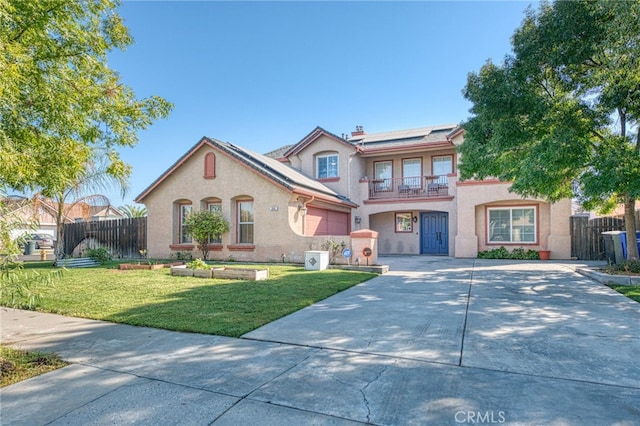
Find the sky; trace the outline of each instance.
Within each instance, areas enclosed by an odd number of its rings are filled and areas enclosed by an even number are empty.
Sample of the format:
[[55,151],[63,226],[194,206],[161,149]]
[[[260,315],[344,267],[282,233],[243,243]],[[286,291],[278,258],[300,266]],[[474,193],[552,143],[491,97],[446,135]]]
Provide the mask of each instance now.
[[124,51],[114,51],[109,56],[109,64],[134,91],[137,97],[160,96],[175,104],[168,119],[156,121],[150,128],[139,133],[136,147],[120,149],[122,159],[133,166],[128,194],[123,198],[116,189],[105,193],[115,206],[134,204],[133,200],[204,136],[226,141],[260,153],[266,153],[284,145],[297,143],[318,126],[338,135],[351,133],[357,125],[372,133],[462,122],[469,117],[470,104],[462,94],[469,73],[478,71],[487,60],[500,63],[511,50],[510,38],[520,25],[530,1],[429,1],[391,2],[334,1],[314,2],[130,1],[124,0],[118,9],[135,42]]

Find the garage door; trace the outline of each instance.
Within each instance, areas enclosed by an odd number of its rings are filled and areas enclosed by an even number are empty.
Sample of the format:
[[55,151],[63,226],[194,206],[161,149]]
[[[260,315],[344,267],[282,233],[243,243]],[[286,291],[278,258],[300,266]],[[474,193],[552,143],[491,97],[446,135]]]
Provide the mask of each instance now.
[[349,213],[339,212],[321,209],[312,207],[308,207],[307,213],[305,217],[305,235],[349,235],[349,227],[350,217]]

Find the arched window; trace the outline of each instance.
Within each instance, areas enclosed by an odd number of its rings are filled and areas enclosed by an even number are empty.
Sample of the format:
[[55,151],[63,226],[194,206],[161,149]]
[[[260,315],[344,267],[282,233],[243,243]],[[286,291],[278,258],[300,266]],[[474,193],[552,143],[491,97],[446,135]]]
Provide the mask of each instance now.
[[215,155],[210,152],[205,155],[204,162],[204,178],[209,179],[215,178]]

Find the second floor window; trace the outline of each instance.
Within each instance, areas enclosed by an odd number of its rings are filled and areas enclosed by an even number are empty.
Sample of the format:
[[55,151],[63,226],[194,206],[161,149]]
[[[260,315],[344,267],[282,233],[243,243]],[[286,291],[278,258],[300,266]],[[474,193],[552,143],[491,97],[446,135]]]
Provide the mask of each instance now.
[[338,177],[338,154],[332,154],[330,155],[323,155],[317,157],[317,178],[320,179],[331,178]]
[[386,191],[390,190],[391,186],[392,172],[392,161],[378,161],[374,163],[374,177],[375,191]]
[[408,186],[412,188],[417,188],[421,187],[422,163],[420,158],[414,158],[412,159],[404,159],[402,163],[403,169],[403,184]]
[[433,170],[433,175],[440,176],[445,176],[453,172],[453,157],[449,155],[444,156],[435,156],[432,158]]

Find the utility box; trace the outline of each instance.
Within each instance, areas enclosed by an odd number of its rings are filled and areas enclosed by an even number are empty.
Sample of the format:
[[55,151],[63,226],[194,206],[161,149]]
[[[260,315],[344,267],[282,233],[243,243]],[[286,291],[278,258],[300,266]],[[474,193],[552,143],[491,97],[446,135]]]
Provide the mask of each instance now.
[[305,270],[324,270],[328,268],[329,262],[329,251],[305,251]]

